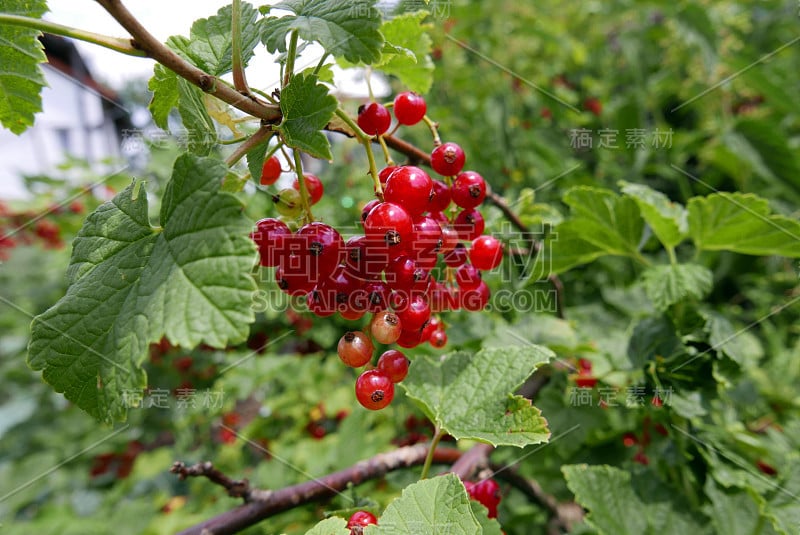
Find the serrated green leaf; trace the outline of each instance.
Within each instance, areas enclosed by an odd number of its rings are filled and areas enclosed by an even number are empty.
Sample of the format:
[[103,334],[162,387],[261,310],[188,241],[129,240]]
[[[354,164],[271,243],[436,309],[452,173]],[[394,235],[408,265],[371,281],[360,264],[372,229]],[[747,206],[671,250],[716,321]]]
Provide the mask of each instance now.
[[644,318],[634,328],[627,350],[628,358],[634,369],[639,369],[649,362],[657,358],[663,358],[667,359],[683,353],[682,343],[675,333],[675,327],[663,316]]
[[731,136],[735,136],[733,146],[736,155],[747,162],[758,175],[778,185],[795,200],[800,199],[800,163],[788,140],[780,129],[776,129],[772,121],[761,119],[743,119],[738,121]]
[[[217,14],[208,18],[196,20],[191,27],[188,43],[181,47],[188,60],[199,68],[212,75],[217,76],[230,72],[233,68],[232,61],[232,6],[228,5],[219,9]],[[242,63],[245,67],[254,54],[254,50],[260,39],[260,26],[257,22],[258,12],[252,5],[246,2],[241,2],[241,16],[240,20],[241,34]]]
[[436,425],[458,439],[467,438],[498,445],[523,446],[547,441],[550,435],[546,422],[539,410],[531,405],[530,400],[511,394],[540,366],[555,356],[549,349],[539,346],[529,345],[524,347],[491,348],[482,350],[475,354],[458,352],[439,357],[420,355],[413,361],[407,378],[401,384],[410,398],[416,402]]
[[154,75],[149,81],[148,88],[153,94],[148,107],[152,115],[155,124],[160,128],[164,130],[168,130],[168,118],[171,111],[177,107],[179,97],[178,84],[178,76],[172,71],[160,64],[156,64],[154,70]]
[[707,313],[705,329],[709,334],[709,342],[714,349],[723,353],[741,366],[751,366],[757,363],[763,356],[763,348],[757,338],[745,330],[736,330],[727,318],[719,314],[713,313]]
[[222,183],[220,190],[224,192],[233,193],[237,193],[243,190],[244,187],[249,180],[248,174],[243,177],[234,172],[229,170],[226,175]]
[[758,505],[748,493],[744,491],[730,489],[726,490],[719,487],[712,478],[708,478],[705,485],[705,493],[710,502],[705,508],[705,512],[712,520],[716,533],[731,535],[757,535],[763,533]]
[[445,475],[423,480],[408,486],[403,491],[401,496],[390,503],[375,525],[368,526],[365,531],[366,535],[402,535],[415,534],[438,535],[478,535],[482,533],[481,525],[474,516],[466,490],[456,474],[449,473]]
[[636,202],[644,219],[664,246],[673,247],[679,243],[688,235],[688,215],[684,207],[678,203],[672,202],[662,193],[640,184],[621,182],[621,189],[624,194],[633,198]]
[[[684,514],[685,504],[673,503],[673,494],[661,489],[635,488],[631,472],[604,465],[592,466],[584,465],[564,465],[561,470],[565,477],[568,488],[575,494],[576,502],[590,510],[584,521],[596,528],[600,535],[640,535],[644,533],[675,535],[708,533],[706,527]],[[652,482],[642,479],[645,484],[637,486],[643,487]]]
[[[34,124],[34,115],[41,110],[41,90],[47,84],[39,64],[47,61],[42,45],[38,38],[41,34],[39,30],[8,24],[0,24],[0,91],[0,124],[15,134],[19,134]],[[40,19],[47,10],[46,0],[4,0],[2,8],[4,13]]]
[[338,517],[331,517],[319,522],[310,530],[306,532],[306,535],[350,535],[350,529],[346,527],[347,523],[345,519]]
[[379,29],[381,21],[380,13],[375,6],[375,0],[353,0],[346,2],[335,0],[286,0],[272,6],[265,6],[261,10],[280,9],[291,11],[293,15],[281,17],[268,17],[262,26],[261,39],[270,52],[285,52],[287,37],[292,30],[297,30],[299,37],[306,41],[318,41],[327,52],[335,57],[342,57],[352,63],[362,62],[370,64],[379,61],[384,39]]
[[233,195],[218,192],[227,167],[220,161],[184,154],[178,158],[162,201],[160,220],[163,228],[154,228],[149,224],[147,198],[139,183],[131,185],[88,217],[75,240],[68,275],[70,284],[65,296],[33,321],[28,363],[35,370],[43,370],[43,379],[92,416],[107,422],[126,418],[126,393],[140,393],[147,379],[140,365],[147,355],[148,345],[166,336],[173,345],[191,348],[203,342],[216,348],[245,339],[254,316],[250,304],[255,285],[250,275],[254,249],[248,234],[251,224],[242,214],[241,204]]
[[434,66],[430,55],[432,48],[432,41],[427,32],[430,26],[422,23],[428,13],[424,11],[419,11],[415,13],[408,13],[397,16],[382,25],[381,30],[386,40],[394,50],[390,51],[385,46],[380,61],[374,66],[379,70],[399,78],[401,82],[411,90],[423,94],[429,91],[433,81]]
[[338,105],[336,98],[332,96],[324,85],[317,83],[316,76],[301,73],[294,76],[289,84],[282,91],[280,103],[283,119],[279,127],[287,145],[301,150],[315,157],[330,160],[332,156],[329,142],[321,130],[331,120]]
[[570,221],[570,229],[578,233],[581,238],[612,255],[631,256],[638,256],[638,246],[642,237],[643,221],[636,202],[628,197],[621,197],[609,190],[582,186],[569,190],[564,197],[564,202],[570,206],[573,216]]
[[705,267],[695,264],[678,264],[676,265],[659,265],[648,268],[642,275],[645,291],[656,309],[664,311],[672,305],[690,297],[701,299],[709,293],[713,286],[713,274]]
[[470,499],[470,506],[475,517],[480,526],[482,535],[502,535],[503,531],[499,523],[496,519],[488,517],[488,509],[482,504],[474,500]]
[[268,138],[252,147],[246,154],[246,160],[248,169],[253,180],[258,184],[260,181],[263,169],[263,165],[267,151],[268,151],[270,138]]
[[752,255],[779,255],[796,258],[800,256],[800,222],[783,216],[772,214],[767,200],[752,194],[746,194],[738,193],[717,193],[704,197],[696,197],[689,200],[688,206],[690,235],[698,248],[708,250],[725,250]]
[[555,231],[549,234],[543,243],[543,247],[538,256],[536,273],[539,278],[545,278],[552,273],[562,273],[574,267],[589,263],[607,254],[604,249],[582,239],[578,230],[572,228],[570,221],[565,221],[557,227]]
[[178,78],[178,109],[185,130],[188,149],[195,154],[203,156],[208,154],[217,141],[216,127],[206,108],[204,101],[205,93],[197,87],[183,78]]

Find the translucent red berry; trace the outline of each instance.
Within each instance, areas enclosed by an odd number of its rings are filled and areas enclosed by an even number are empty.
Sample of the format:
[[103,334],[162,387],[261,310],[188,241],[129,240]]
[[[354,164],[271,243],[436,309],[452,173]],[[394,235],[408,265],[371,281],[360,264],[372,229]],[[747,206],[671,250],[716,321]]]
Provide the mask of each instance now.
[[357,378],[355,386],[356,397],[361,405],[370,410],[379,410],[389,405],[393,398],[394,394],[394,385],[391,380],[383,371],[376,369],[372,369],[364,372]]
[[356,511],[349,519],[346,527],[351,529],[351,535],[363,535],[363,528],[369,525],[374,525],[378,523],[376,518],[373,514],[366,511]]
[[501,500],[500,488],[497,482],[492,479],[486,479],[475,483],[469,482],[463,482],[470,497],[485,506],[488,510],[488,518],[497,518],[497,508]]
[[370,332],[375,340],[382,344],[393,344],[399,337],[402,330],[402,325],[398,316],[391,312],[387,311],[383,311],[375,314],[370,323]]
[[[304,174],[307,189],[309,196],[309,201],[311,205],[317,204],[324,194],[324,187],[320,179],[316,175],[310,174]],[[295,176],[292,187],[299,192],[299,181]]]
[[364,222],[365,233],[368,239],[384,243],[391,249],[406,249],[411,243],[413,239],[413,224],[411,216],[403,208],[396,204],[385,202],[377,205],[368,215]]
[[262,168],[262,172],[260,180],[261,185],[266,185],[264,186],[272,185],[280,178],[281,172],[281,163],[277,156],[273,155],[264,161]]
[[459,302],[462,308],[469,311],[479,311],[485,308],[488,303],[490,295],[490,290],[483,280],[477,287],[469,289],[459,289]]
[[426,102],[423,97],[413,92],[403,92],[396,96],[394,102],[394,114],[400,124],[407,125],[413,125],[422,120],[427,110]]
[[457,205],[463,208],[473,208],[482,203],[486,196],[486,185],[482,176],[473,171],[465,171],[458,175],[452,185],[452,201]]
[[463,290],[468,290],[477,288],[481,284],[482,280],[480,271],[472,264],[465,264],[460,266],[456,272],[456,281],[459,287]]
[[354,367],[361,367],[368,363],[371,359],[375,348],[367,335],[360,331],[347,331],[340,339],[338,343],[337,350],[339,357],[347,366]]
[[271,218],[268,218],[257,221],[256,225],[256,230],[251,234],[251,238],[255,241],[259,249],[260,257],[260,262],[262,266],[271,267],[277,266],[283,253],[283,240],[285,236],[291,235],[291,232],[287,225],[278,219]]
[[473,240],[483,233],[485,226],[485,222],[481,213],[475,209],[465,209],[456,216],[453,226],[462,240]]
[[501,263],[503,254],[502,243],[493,236],[483,235],[473,239],[469,254],[470,262],[477,268],[484,271],[494,269]]
[[359,107],[357,120],[358,126],[367,134],[371,136],[382,135],[388,130],[391,123],[391,116],[388,110],[382,105],[376,102],[372,102]]
[[385,352],[379,357],[377,369],[383,371],[390,379],[394,383],[400,382],[407,376],[409,365],[409,360],[401,351],[391,349]]
[[439,180],[433,180],[433,196],[426,211],[433,213],[436,212],[444,212],[450,204],[452,196],[450,187],[449,187],[443,182]]
[[431,154],[431,165],[434,170],[441,175],[446,176],[454,176],[461,172],[465,162],[465,153],[457,143],[447,142],[435,148]]
[[435,348],[440,349],[446,346],[448,338],[446,332],[442,329],[436,329],[431,335],[429,342],[431,346]]
[[412,217],[416,217],[428,209],[433,193],[433,182],[428,174],[420,168],[413,166],[401,166],[394,170],[388,178],[384,192],[384,198],[386,202],[394,203],[404,208]]

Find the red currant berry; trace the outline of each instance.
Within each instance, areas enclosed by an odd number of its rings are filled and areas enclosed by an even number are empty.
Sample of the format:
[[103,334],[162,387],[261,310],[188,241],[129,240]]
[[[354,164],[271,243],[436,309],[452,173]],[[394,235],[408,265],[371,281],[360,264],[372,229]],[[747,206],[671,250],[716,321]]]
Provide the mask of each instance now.
[[364,309],[358,309],[346,307],[339,309],[340,316],[344,319],[350,321],[356,321],[362,319],[366,312]]
[[487,479],[476,483],[465,482],[464,484],[470,497],[474,500],[484,505],[489,510],[488,518],[497,518],[497,508],[501,500],[500,488],[496,481],[492,479]]
[[400,347],[407,348],[413,348],[419,345],[422,341],[422,331],[419,329],[408,330],[404,329],[396,342]]
[[592,388],[598,383],[598,379],[589,375],[579,374],[575,379],[576,386],[580,388]]
[[432,213],[437,212],[444,212],[449,206],[452,198],[451,189],[443,182],[439,180],[433,180],[433,196],[427,208],[427,211]]
[[356,380],[355,389],[357,399],[361,405],[370,410],[379,410],[384,408],[389,405],[393,398],[394,394],[394,385],[391,380],[383,371],[376,369],[372,369],[363,372]]
[[340,339],[338,343],[337,350],[339,357],[346,365],[354,368],[363,366],[371,360],[374,349],[372,342],[367,335],[360,331],[347,331]]
[[269,186],[274,184],[281,176],[281,163],[277,156],[273,155],[271,157],[264,161],[262,168],[262,172],[260,180],[261,185]]
[[431,158],[431,167],[439,174],[445,176],[456,176],[462,169],[465,162],[465,153],[457,143],[447,142],[437,147],[432,151]]
[[477,288],[481,284],[482,280],[481,273],[474,265],[469,264],[465,264],[458,268],[456,275],[456,282],[461,290],[469,290]]
[[368,239],[386,244],[390,249],[403,250],[409,246],[413,239],[413,224],[411,216],[401,207],[393,203],[385,202],[376,206],[368,215],[364,223],[365,233]]
[[443,258],[445,263],[448,267],[458,267],[466,263],[468,256],[468,252],[465,246],[461,243],[457,243],[453,249],[453,250],[446,254],[445,254]]
[[325,288],[321,288],[318,284],[308,295],[307,302],[307,306],[310,312],[319,317],[328,317],[333,315],[336,311],[335,300]]
[[407,125],[414,125],[422,120],[427,110],[426,102],[423,97],[413,92],[403,92],[396,96],[394,102],[394,114],[400,124]]
[[379,180],[382,186],[385,186],[388,179],[394,171],[398,169],[398,166],[388,166],[384,168],[379,172]]
[[419,295],[412,295],[406,301],[404,306],[400,306],[396,312],[402,323],[404,330],[417,330],[422,328],[430,318],[431,313],[430,308],[425,298]]
[[382,202],[376,199],[373,199],[365,204],[362,210],[361,214],[361,218],[362,226],[370,211]]
[[435,259],[442,247],[442,233],[441,226],[432,218],[428,216],[420,216],[414,220],[414,241],[412,245],[415,254],[417,258],[428,258],[432,257]]
[[396,314],[387,311],[383,311],[375,314],[370,323],[370,332],[375,340],[380,343],[388,345],[394,343],[400,336],[402,329],[402,325],[400,320]]
[[578,362],[580,370],[582,371],[591,372],[592,368],[592,362],[589,360],[584,358],[580,358]]
[[442,329],[437,329],[432,333],[429,341],[430,345],[435,348],[440,349],[446,346],[448,338],[446,332]]
[[485,226],[485,222],[480,212],[474,209],[465,209],[457,215],[453,225],[458,233],[460,238],[464,240],[473,240],[483,233]]
[[367,525],[374,525],[378,523],[376,517],[372,514],[366,511],[357,511],[349,519],[346,527],[350,529],[350,535],[363,535],[364,529]]
[[488,303],[490,295],[490,291],[485,282],[481,281],[479,285],[472,289],[459,289],[459,300],[462,308],[469,311],[479,311],[485,308]]
[[[324,187],[320,179],[316,175],[310,174],[304,174],[304,176],[309,197],[309,201],[311,205],[317,204],[324,194]],[[299,181],[295,176],[292,187],[299,192]]]
[[388,130],[391,123],[391,116],[388,110],[382,105],[376,102],[372,102],[359,107],[357,122],[359,127],[367,134],[371,136],[382,135]]
[[388,304],[391,291],[387,285],[381,281],[370,281],[364,285],[365,309],[371,312],[379,312],[389,308]]
[[442,312],[448,310],[456,310],[460,308],[459,295],[442,283],[437,283],[431,292],[431,296],[429,301],[432,312]]
[[440,227],[442,231],[442,245],[439,253],[446,254],[452,251],[457,247],[459,240],[458,232],[451,225],[447,224],[443,225],[440,222]]
[[473,208],[482,203],[486,196],[486,185],[484,180],[481,175],[473,171],[466,171],[457,175],[452,187],[452,201],[457,205],[463,208]]
[[259,249],[260,257],[261,266],[272,267],[279,265],[283,249],[283,239],[287,236],[291,235],[291,232],[286,224],[277,219],[271,218],[268,218],[257,221],[256,225],[256,230],[251,234],[251,238],[255,241]]
[[427,173],[418,167],[410,166],[403,166],[398,168],[388,177],[383,197],[386,202],[394,203],[402,207],[413,217],[417,217],[428,209],[433,193],[433,182]]
[[407,376],[409,365],[409,360],[402,352],[395,350],[388,350],[379,357],[377,369],[383,371],[390,379],[394,383],[400,382]]
[[389,249],[383,241],[370,241],[367,237],[363,236],[355,236],[347,240],[345,247],[345,259],[347,272],[363,280],[370,280],[378,277],[387,265],[390,259],[390,254]]
[[503,254],[503,247],[501,242],[492,236],[487,235],[483,235],[476,238],[472,241],[472,246],[469,252],[470,262],[477,268],[481,270],[491,270],[497,267],[501,263]]
[[333,272],[344,256],[345,245],[339,233],[329,225],[318,222],[313,222],[303,226],[297,231],[296,236],[302,246],[307,248],[307,252],[311,256],[313,267],[326,276]]
[[401,256],[390,262],[383,273],[387,283],[394,291],[404,294],[423,291],[427,288],[430,279],[429,272],[425,269],[419,266],[416,261],[407,256]]
[[302,204],[299,192],[291,188],[286,188],[279,191],[277,194],[272,196],[272,199],[279,214],[291,218],[297,218],[302,214],[303,210]]
[[[282,266],[279,266],[275,272],[275,279],[279,288],[287,294],[296,296],[305,295],[313,289],[317,282],[318,277],[315,275],[310,275],[306,266],[297,270]],[[303,262],[307,266],[308,262]]]

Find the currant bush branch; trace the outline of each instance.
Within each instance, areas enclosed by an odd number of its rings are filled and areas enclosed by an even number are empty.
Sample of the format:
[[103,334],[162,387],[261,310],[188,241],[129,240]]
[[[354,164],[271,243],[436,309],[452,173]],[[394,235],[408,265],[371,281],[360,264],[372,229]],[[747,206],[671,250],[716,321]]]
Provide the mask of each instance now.
[[262,125],[255,133],[248,138],[240,145],[236,149],[226,160],[226,163],[229,167],[232,166],[248,153],[251,149],[270,138],[274,133],[270,125]]
[[148,57],[153,59],[206,92],[242,111],[270,123],[278,123],[281,118],[280,108],[275,105],[265,105],[250,97],[242,95],[235,89],[221,82],[214,77],[186,61],[154,37],[119,0],[96,0],[133,38],[131,42],[132,47],[143,52]]
[[171,468],[170,472],[178,475],[179,479],[184,480],[190,477],[204,477],[226,489],[229,496],[236,498],[242,498],[247,502],[250,498],[251,488],[247,479],[239,480],[234,480],[229,477],[214,467],[210,461],[199,463],[189,466],[182,462],[176,461]]
[[[347,468],[316,479],[277,490],[271,491],[250,488],[246,495],[240,496],[247,501],[240,506],[182,531],[180,535],[218,535],[235,533],[255,524],[264,519],[304,504],[331,497],[347,488],[352,484],[357,485],[367,481],[380,478],[392,471],[417,466],[424,463],[429,451],[428,445],[420,444],[397,449],[388,453],[382,453]],[[440,464],[451,464],[461,456],[461,452],[455,448],[443,447],[434,451],[433,462]],[[236,482],[226,476],[223,481]]]

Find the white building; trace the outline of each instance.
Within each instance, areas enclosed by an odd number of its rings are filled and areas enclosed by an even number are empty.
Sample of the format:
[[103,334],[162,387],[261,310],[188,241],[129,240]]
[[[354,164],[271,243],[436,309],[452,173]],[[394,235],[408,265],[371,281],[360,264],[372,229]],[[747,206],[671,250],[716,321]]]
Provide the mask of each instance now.
[[[115,93],[96,82],[71,40],[46,34],[42,39],[48,63],[42,65],[47,85],[42,91],[42,112],[36,115],[34,126],[18,136],[0,127],[0,199],[20,198],[28,196],[21,179],[23,175],[56,175],[61,177],[68,173],[56,169],[70,157],[87,161],[95,172],[100,174],[119,168],[121,131],[132,128],[129,112],[119,102]],[[109,163],[110,157],[117,160],[116,166]]]

